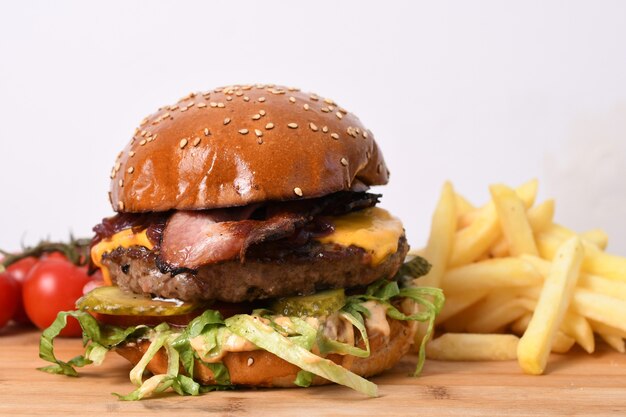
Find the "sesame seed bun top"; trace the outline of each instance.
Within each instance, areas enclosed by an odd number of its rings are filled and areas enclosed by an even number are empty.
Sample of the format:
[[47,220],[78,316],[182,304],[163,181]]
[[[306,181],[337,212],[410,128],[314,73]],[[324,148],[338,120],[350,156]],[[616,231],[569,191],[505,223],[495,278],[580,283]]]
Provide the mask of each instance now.
[[163,107],[142,121],[127,147],[119,154],[111,173],[111,191],[109,195],[114,210],[121,212],[134,212],[216,208],[245,205],[266,200],[286,200],[317,197],[334,192],[387,183],[389,174],[382,155],[371,132],[362,125],[359,119],[329,99],[302,92],[297,89],[272,85],[225,86],[208,92],[191,93],[173,105]]

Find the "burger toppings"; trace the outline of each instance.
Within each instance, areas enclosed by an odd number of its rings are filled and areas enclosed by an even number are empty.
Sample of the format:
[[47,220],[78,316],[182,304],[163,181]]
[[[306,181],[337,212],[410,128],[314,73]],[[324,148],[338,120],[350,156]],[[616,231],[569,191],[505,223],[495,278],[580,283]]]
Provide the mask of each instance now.
[[[320,309],[321,315],[286,316],[269,308],[256,310],[249,314],[238,314],[225,318],[216,310],[208,309],[194,319],[182,330],[163,323],[153,328],[143,325],[123,327],[100,324],[86,311],[62,312],[41,337],[40,356],[53,364],[41,369],[46,372],[77,376],[76,367],[102,363],[108,351],[116,349],[123,355],[133,356],[132,346],[141,345],[142,356],[136,360],[130,376],[137,389],[131,393],[120,398],[124,400],[136,400],[162,392],[169,388],[182,395],[194,395],[212,390],[227,389],[240,382],[232,381],[228,369],[222,362],[228,352],[243,352],[262,349],[301,369],[294,381],[296,385],[309,386],[315,375],[349,387],[370,396],[377,396],[376,385],[335,363],[338,359],[330,360],[328,356],[366,358],[371,355],[370,336],[382,328],[383,336],[388,334],[383,321],[423,321],[428,323],[428,335],[432,332],[435,318],[443,304],[443,296],[440,290],[405,285],[414,277],[398,276],[393,280],[380,280],[364,289],[362,293],[348,296],[339,310],[329,315],[328,310]],[[67,362],[62,361],[54,355],[53,342],[65,325],[68,317],[76,317],[83,328],[86,353]],[[147,369],[154,369],[152,361],[160,351],[167,357],[166,371],[143,380],[142,376]],[[400,305],[407,298],[422,306],[418,312],[405,311]],[[422,258],[416,258],[411,262],[419,267],[403,268],[403,271],[428,271]],[[206,380],[199,378],[195,364],[199,361],[210,371]],[[421,353],[416,372],[420,372],[424,357]],[[312,305],[310,298],[303,300],[302,305]],[[329,300],[336,300],[336,294],[328,294]],[[356,334],[344,331],[348,329],[356,329]],[[322,295],[320,301],[326,304],[326,296]]]

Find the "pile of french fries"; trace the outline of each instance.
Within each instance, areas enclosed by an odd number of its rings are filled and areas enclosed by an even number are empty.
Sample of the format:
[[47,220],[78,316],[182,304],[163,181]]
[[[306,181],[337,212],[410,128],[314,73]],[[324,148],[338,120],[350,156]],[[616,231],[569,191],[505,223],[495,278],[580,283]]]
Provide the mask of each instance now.
[[[551,199],[535,205],[538,182],[533,180],[515,189],[502,185],[490,186],[491,201],[481,207],[475,207],[454,190],[450,182],[444,185],[432,222],[431,232],[426,248],[417,252],[434,266],[428,275],[416,281],[416,285],[443,288],[447,302],[437,320],[437,337],[427,344],[427,357],[442,360],[517,360],[523,371],[530,374],[544,373],[550,353],[567,353],[576,343],[589,353],[594,352],[597,335],[617,351],[625,353],[626,321],[626,258],[605,253],[608,236],[600,229],[578,234],[554,222],[555,202]],[[418,332],[418,342],[424,333]]]

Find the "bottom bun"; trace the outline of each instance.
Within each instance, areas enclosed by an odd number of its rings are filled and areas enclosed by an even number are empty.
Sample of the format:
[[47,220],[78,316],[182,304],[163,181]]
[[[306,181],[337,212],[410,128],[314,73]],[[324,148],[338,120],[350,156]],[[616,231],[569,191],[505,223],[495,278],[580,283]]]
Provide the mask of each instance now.
[[[256,350],[245,352],[227,352],[221,361],[229,370],[231,385],[258,387],[295,387],[294,381],[300,368],[264,350]],[[327,356],[328,359],[361,376],[368,377],[378,374],[393,367],[408,351],[412,343],[416,327],[415,322],[406,322],[387,318],[390,326],[390,335],[386,336],[380,333],[369,334],[371,355],[367,358],[357,358],[353,356],[332,354]],[[150,341],[138,341],[133,343],[128,343],[116,348],[117,353],[136,365],[149,347]],[[205,385],[211,385],[216,383],[211,370],[197,360],[194,366],[194,380]],[[162,374],[167,372],[167,356],[164,349],[161,349],[148,364],[147,369],[154,374]],[[324,385],[332,382],[320,377],[315,377],[311,385]]]

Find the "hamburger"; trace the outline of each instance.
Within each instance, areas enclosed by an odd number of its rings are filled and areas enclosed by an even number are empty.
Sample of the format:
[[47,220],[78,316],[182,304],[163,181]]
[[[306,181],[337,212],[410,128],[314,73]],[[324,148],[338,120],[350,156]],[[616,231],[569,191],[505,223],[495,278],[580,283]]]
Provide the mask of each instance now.
[[[138,388],[122,399],[139,399],[170,388],[182,395],[235,387],[289,387],[339,383],[375,397],[377,386],[365,379],[393,367],[412,346],[418,320],[429,322],[428,332],[443,300],[440,291],[412,286],[413,279],[427,273],[429,265],[418,256],[405,264],[409,247],[401,221],[377,205],[382,195],[371,193],[369,187],[388,183],[389,172],[373,134],[355,116],[328,98],[277,85],[235,85],[189,95],[145,118],[116,160],[112,170],[109,200],[116,213],[95,226],[91,249],[93,268],[101,268],[106,285],[92,290],[77,302],[77,311],[60,313],[54,324],[42,334],[41,357],[54,363],[43,370],[75,376],[75,366],[102,362],[107,352],[113,350],[134,364],[130,379]],[[51,344],[70,315],[80,321],[87,346],[85,355],[66,363],[55,357]]]

